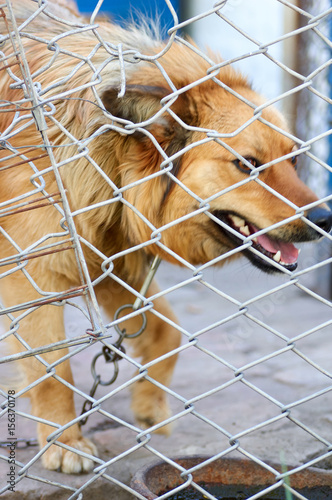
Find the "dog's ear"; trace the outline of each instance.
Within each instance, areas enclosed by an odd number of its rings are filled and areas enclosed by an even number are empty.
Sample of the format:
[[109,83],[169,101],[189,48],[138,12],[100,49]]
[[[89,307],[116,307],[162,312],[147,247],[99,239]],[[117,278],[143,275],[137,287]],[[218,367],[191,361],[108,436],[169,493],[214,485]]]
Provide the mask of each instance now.
[[164,97],[171,93],[171,91],[163,87],[142,85],[127,85],[125,93],[123,97],[118,97],[119,89],[115,87],[110,87],[103,92],[101,99],[107,111],[108,111],[115,117],[131,121],[137,123],[147,120],[157,112],[161,107],[160,100]]
[[[160,110],[162,106],[160,102],[162,98],[170,94],[172,90],[157,86],[133,85],[127,85],[126,92],[123,97],[118,97],[119,88],[109,88],[102,94],[101,98],[105,107],[113,116],[139,123],[149,119],[153,116]],[[185,147],[190,140],[190,131],[184,127],[166,111],[149,125],[146,128],[156,139],[168,156],[171,156]],[[195,113],[196,108],[190,97],[185,93],[179,95],[171,107],[172,111],[185,123],[189,125],[195,125],[197,120],[197,112]],[[137,155],[142,155],[145,159],[145,167],[148,163],[151,169],[159,169],[160,159],[156,152],[156,148],[151,146],[151,139],[141,132],[137,131],[130,137],[137,140],[137,147],[142,149],[137,150]],[[181,163],[176,159],[173,173],[176,175]],[[151,155],[150,159],[146,163],[146,156]]]

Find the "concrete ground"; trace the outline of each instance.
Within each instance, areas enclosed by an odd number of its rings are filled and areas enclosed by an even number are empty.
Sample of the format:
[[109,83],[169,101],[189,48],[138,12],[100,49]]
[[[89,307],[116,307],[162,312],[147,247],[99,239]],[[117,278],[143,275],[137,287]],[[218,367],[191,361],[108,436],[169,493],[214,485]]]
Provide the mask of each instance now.
[[[261,459],[296,465],[308,461],[313,454],[327,452],[322,441],[332,442],[332,409],[331,381],[326,372],[331,372],[332,325],[315,330],[318,326],[331,321],[331,302],[319,300],[293,285],[248,305],[250,313],[260,324],[244,317],[231,320],[199,336],[199,346],[223,359],[223,363],[193,346],[180,354],[171,387],[175,393],[188,400],[222,385],[234,378],[233,366],[237,369],[243,367],[244,379],[205,397],[195,403],[195,409],[205,420],[189,413],[176,420],[170,438],[153,434],[146,446],[137,447],[136,432],[129,426],[135,424],[130,408],[129,389],[121,390],[105,401],[103,408],[130,425],[121,425],[100,414],[94,414],[87,423],[85,432],[98,446],[101,458],[106,461],[114,459],[107,468],[108,479],[100,478],[87,486],[82,491],[84,499],[130,500],[136,497],[120,484],[129,485],[133,474],[145,464],[158,460],[158,453],[170,457],[182,455],[213,455],[221,452],[229,447],[229,441],[220,428],[232,435],[244,434],[238,437],[241,448]],[[192,333],[231,315],[239,309],[229,299],[219,295],[199,283],[194,283],[167,295],[184,329]],[[254,269],[244,260],[220,270],[212,269],[204,271],[204,279],[224,293],[242,303],[286,282],[285,278],[268,276]],[[3,499],[67,499],[76,490],[90,481],[95,474],[73,476],[43,470],[38,460],[28,471],[28,475],[17,484],[14,492],[3,492]],[[85,350],[71,360],[77,387],[88,393],[92,383],[89,369],[94,348]],[[163,264],[156,277],[161,287],[165,289],[189,277],[190,272]],[[30,439],[35,436],[34,422],[26,418],[18,417],[17,437]],[[83,333],[86,327],[78,316],[69,311],[67,315],[68,335],[73,336]],[[317,274],[308,273],[300,281],[312,290],[321,292],[321,280],[326,270]],[[133,376],[133,370],[126,361],[121,361],[119,377],[115,385],[119,387]],[[16,459],[24,465],[36,455],[37,447],[18,448]],[[287,344],[279,335],[292,338],[311,329],[313,333],[297,340],[296,347],[301,355],[293,350],[284,351]],[[0,464],[0,489],[5,485],[9,465],[6,460],[6,450],[0,450],[4,457]],[[274,419],[282,414],[276,402],[286,405],[297,402],[291,409],[292,420],[285,418]],[[184,404],[172,395],[170,401],[173,414],[183,412]],[[0,440],[6,439],[7,424],[6,415],[0,421]],[[28,400],[21,400],[18,410],[29,412]],[[113,387],[98,388],[97,397],[107,393]],[[312,256],[304,254],[303,263],[308,266]],[[77,397],[77,407],[79,412],[83,399]],[[236,450],[231,456],[242,456]],[[294,422],[301,421],[302,428]],[[259,425],[271,419],[270,423]]]

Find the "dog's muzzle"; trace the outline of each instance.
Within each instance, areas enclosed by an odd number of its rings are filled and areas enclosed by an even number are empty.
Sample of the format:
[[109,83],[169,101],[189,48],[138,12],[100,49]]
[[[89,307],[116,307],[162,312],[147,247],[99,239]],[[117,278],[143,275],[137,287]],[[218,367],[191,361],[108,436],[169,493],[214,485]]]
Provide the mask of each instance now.
[[229,227],[232,230],[227,230],[227,228],[216,223],[223,234],[230,240],[237,245],[242,245],[244,238],[251,237],[252,244],[250,248],[245,248],[243,252],[253,264],[266,272],[278,272],[283,268],[289,271],[296,270],[299,251],[292,243],[317,240],[332,230],[332,213],[328,208],[320,207],[309,210],[306,215],[307,224],[303,223],[303,230],[298,230],[292,235],[290,231],[286,233],[271,237],[266,233],[255,235],[261,230],[253,224],[245,220],[241,215],[222,211],[214,211],[212,214]]

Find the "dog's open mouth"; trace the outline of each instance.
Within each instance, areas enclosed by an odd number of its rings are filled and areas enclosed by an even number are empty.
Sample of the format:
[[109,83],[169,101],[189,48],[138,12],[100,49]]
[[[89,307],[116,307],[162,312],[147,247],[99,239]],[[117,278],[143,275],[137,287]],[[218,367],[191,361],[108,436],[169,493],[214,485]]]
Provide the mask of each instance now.
[[[244,252],[249,259],[258,267],[267,272],[275,272],[280,271],[279,265],[290,271],[296,270],[299,251],[292,243],[270,238],[265,234],[254,236],[259,230],[258,228],[237,215],[217,211],[212,214],[244,237],[253,236],[251,248],[257,251],[256,253],[249,249],[245,249]],[[218,227],[234,242],[241,245],[244,239],[235,235],[233,231],[228,231],[220,226]],[[268,260],[259,255],[261,254],[276,262],[279,266],[275,266]]]

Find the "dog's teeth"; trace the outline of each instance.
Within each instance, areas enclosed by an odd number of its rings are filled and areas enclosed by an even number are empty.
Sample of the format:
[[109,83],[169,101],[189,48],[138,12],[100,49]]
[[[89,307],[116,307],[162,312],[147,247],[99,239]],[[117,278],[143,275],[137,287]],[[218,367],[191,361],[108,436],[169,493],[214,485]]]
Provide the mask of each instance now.
[[257,237],[253,238],[252,241],[256,244],[258,244],[258,240]]
[[231,217],[232,221],[237,227],[241,227],[245,225],[245,221],[239,217],[237,216],[232,215]]
[[274,260],[278,263],[280,262],[281,258],[281,252],[279,251],[273,256],[273,260]]
[[240,229],[240,231],[243,235],[248,236],[250,235],[250,231],[248,225],[244,225],[246,226],[241,226]]

